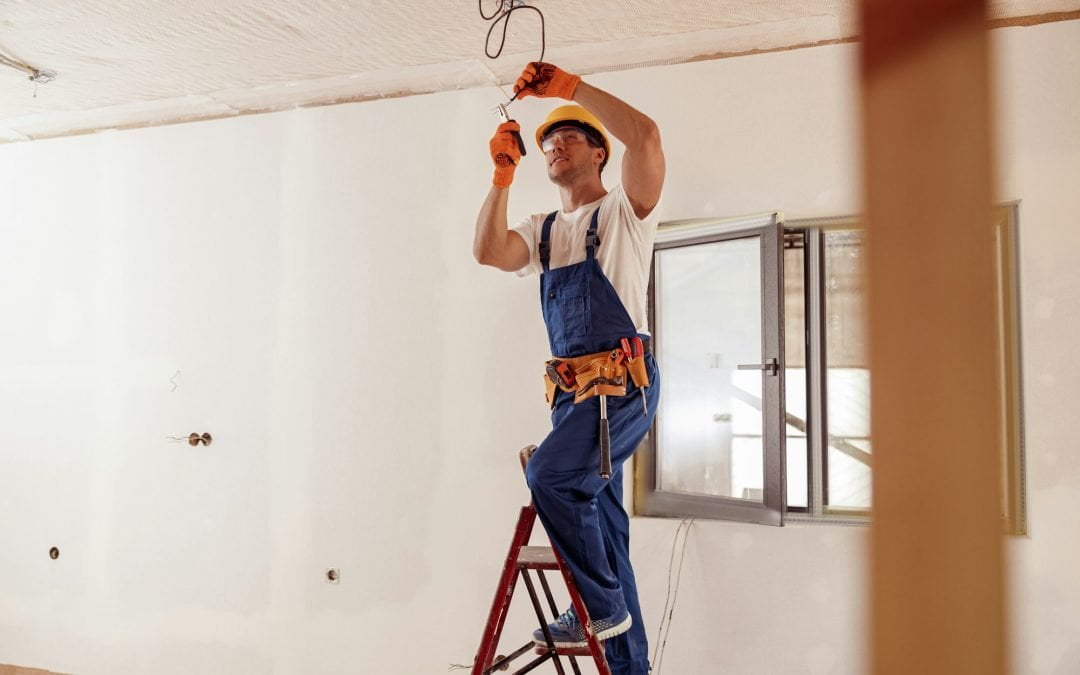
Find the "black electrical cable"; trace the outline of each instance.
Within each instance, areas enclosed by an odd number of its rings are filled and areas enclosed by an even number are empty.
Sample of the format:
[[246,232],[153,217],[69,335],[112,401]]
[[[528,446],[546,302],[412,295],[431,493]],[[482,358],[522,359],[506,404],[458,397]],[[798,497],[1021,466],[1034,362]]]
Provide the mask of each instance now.
[[[541,40],[541,49],[539,61],[543,61],[546,48],[545,26],[543,13],[537,8],[524,3],[523,0],[499,0],[498,8],[490,16],[485,14],[483,8],[483,0],[478,0],[478,6],[481,17],[486,21],[492,21],[485,40],[485,54],[488,58],[497,59],[502,53],[505,46],[506,38],[510,16],[516,11],[522,9],[530,9],[536,12],[540,18]],[[493,55],[490,49],[492,34],[501,21],[502,25],[502,34],[498,49]],[[515,4],[519,2],[523,4]]]

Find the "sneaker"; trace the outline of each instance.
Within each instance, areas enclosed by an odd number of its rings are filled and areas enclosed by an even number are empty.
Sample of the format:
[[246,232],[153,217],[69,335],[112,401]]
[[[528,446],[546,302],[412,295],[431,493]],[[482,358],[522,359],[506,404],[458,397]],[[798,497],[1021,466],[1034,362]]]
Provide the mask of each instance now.
[[[556,648],[569,648],[588,647],[585,632],[572,606],[568,610],[558,617],[555,621],[547,626]],[[632,624],[632,617],[626,611],[610,620],[592,620],[592,628],[598,640],[605,640],[623,633],[629,630]],[[537,629],[533,634],[534,643],[538,646],[546,647],[547,643],[542,629]]]

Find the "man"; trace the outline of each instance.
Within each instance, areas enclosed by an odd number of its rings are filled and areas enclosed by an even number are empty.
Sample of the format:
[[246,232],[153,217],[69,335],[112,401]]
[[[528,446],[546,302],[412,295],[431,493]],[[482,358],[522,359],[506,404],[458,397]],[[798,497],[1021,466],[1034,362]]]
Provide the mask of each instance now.
[[[562,209],[553,213],[532,215],[510,230],[507,224],[508,192],[520,154],[517,122],[501,123],[489,145],[495,166],[493,184],[477,218],[474,251],[477,262],[522,275],[540,272],[542,308],[553,358],[572,364],[601,363],[586,381],[582,371],[573,386],[557,386],[550,374],[548,386],[554,428],[529,460],[526,473],[535,508],[552,542],[571,569],[598,638],[606,640],[605,653],[613,674],[645,675],[649,670],[647,642],[629,555],[629,519],[622,505],[622,467],[649,429],[659,400],[660,376],[648,342],[646,296],[665,165],[658,129],[653,121],[623,101],[550,64],[535,61],[525,68],[513,91],[520,97],[558,97],[580,104],[556,108],[535,133],[551,180],[559,189]],[[585,646],[585,634],[572,607],[548,627],[557,646]],[[625,145],[620,184],[607,192],[600,177],[611,151],[607,131]],[[626,361],[613,351],[635,337],[642,339],[645,353],[634,373],[605,369]],[[612,471],[607,479],[600,472],[601,408],[606,409]],[[538,644],[546,644],[542,629],[533,634]]]

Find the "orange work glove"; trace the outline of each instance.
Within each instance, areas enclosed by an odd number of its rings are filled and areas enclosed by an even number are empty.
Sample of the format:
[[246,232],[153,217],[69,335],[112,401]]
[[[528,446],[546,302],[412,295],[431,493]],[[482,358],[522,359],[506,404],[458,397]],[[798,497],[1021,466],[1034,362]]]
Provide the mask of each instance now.
[[520,133],[520,125],[514,121],[501,123],[489,143],[490,151],[495,167],[493,183],[496,187],[503,188],[509,187],[512,182],[516,166],[522,157],[518,141],[514,133]]
[[514,86],[515,95],[521,98],[529,96],[535,96],[543,98],[556,97],[572,100],[576,88],[581,79],[580,76],[572,74],[562,70],[556,66],[545,62],[530,62],[525,68]]

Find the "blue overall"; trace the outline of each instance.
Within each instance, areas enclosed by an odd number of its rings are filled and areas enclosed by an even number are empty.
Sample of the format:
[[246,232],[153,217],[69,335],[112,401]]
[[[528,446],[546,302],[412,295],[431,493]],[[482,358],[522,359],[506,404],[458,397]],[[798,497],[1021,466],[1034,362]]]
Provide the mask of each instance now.
[[[605,642],[606,657],[614,675],[646,675],[649,671],[648,646],[633,572],[629,558],[629,518],[622,504],[622,464],[632,455],[650,427],[659,401],[660,375],[651,350],[645,355],[650,382],[646,390],[648,414],[644,416],[641,393],[629,382],[626,397],[608,397],[607,406],[611,439],[612,477],[604,480],[599,473],[599,429],[600,399],[596,395],[575,405],[573,393],[557,390],[552,415],[553,428],[527,464],[527,479],[538,515],[552,542],[568,563],[592,620],[620,620],[628,610],[634,622],[630,630]],[[638,335],[634,323],[596,259],[598,210],[593,213],[585,243],[588,256],[583,262],[550,270],[549,240],[555,212],[544,221],[539,251],[543,269],[540,279],[541,302],[552,354],[558,357],[575,357],[619,348],[620,338]]]

